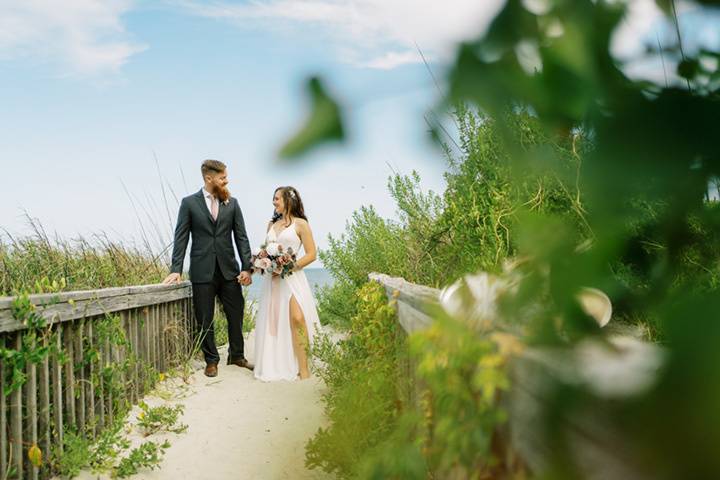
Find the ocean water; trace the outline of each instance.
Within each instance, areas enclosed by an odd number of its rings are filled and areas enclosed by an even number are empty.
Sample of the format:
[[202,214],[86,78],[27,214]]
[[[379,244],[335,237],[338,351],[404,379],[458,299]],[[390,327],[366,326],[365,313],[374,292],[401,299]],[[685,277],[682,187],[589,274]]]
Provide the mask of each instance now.
[[[329,271],[323,268],[306,268],[304,271],[305,273],[313,293],[318,286],[332,285],[333,281],[334,281]],[[263,277],[259,275],[253,275],[253,282],[246,290],[245,295],[248,300],[258,300],[260,293],[260,289],[263,281]]]

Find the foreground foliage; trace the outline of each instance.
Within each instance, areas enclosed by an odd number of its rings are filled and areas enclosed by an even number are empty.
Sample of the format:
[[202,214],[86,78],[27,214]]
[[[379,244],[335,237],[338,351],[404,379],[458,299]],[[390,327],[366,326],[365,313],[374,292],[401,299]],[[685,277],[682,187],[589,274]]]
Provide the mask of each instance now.
[[325,429],[321,428],[308,444],[306,464],[311,468],[321,468],[342,478],[353,478],[357,464],[366,449],[371,448],[387,436],[392,429],[399,412],[397,397],[397,387],[403,380],[397,368],[402,349],[402,343],[392,306],[388,305],[383,288],[377,284],[371,283],[360,288],[357,294],[358,311],[352,319],[349,337],[335,345],[329,338],[321,338],[313,348],[313,356],[316,363],[316,371],[329,388],[324,397],[326,415],[331,420],[331,426]]
[[[587,0],[536,3],[508,0],[485,34],[460,46],[449,76],[448,105],[459,104],[460,156],[451,162],[445,194],[422,193],[417,176],[392,178],[389,187],[398,204],[398,220],[381,219],[369,206],[355,213],[344,236],[332,240],[323,260],[345,289],[357,288],[372,270],[439,287],[471,271],[501,272],[505,259],[513,258],[518,282],[516,294],[498,303],[505,327],[521,335],[524,343],[570,350],[581,339],[604,336],[598,326],[579,306],[576,296],[583,287],[597,287],[609,294],[615,308],[614,321],[643,323],[666,350],[665,363],[647,389],[605,405],[606,428],[616,432],[632,455],[634,468],[651,478],[714,478],[720,471],[719,458],[711,453],[720,439],[720,425],[715,407],[720,401],[720,330],[715,319],[720,308],[719,275],[720,208],[709,198],[708,189],[720,176],[720,138],[716,134],[720,108],[720,53],[716,50],[683,47],[674,1],[657,1],[668,16],[668,29],[677,39],[644,51],[627,63],[651,59],[673,67],[663,83],[629,78],[621,61],[613,57],[610,46],[624,13],[625,3]],[[482,404],[484,388],[493,393],[508,387],[502,380],[502,361],[493,361],[492,330],[457,333],[457,325],[440,320],[433,329],[410,341],[419,364],[414,374],[428,385],[427,412],[393,419],[393,429],[386,439],[365,449],[355,471],[360,478],[479,478],[497,473],[490,434],[503,415],[491,398]],[[541,475],[551,478],[582,478],[582,460],[572,448],[572,439],[562,428],[536,432],[554,452]],[[554,393],[553,400],[541,414],[546,421],[581,414],[593,406],[594,394],[579,384]],[[456,377],[453,366],[468,374],[489,363],[500,366],[497,375]],[[717,15],[717,1],[702,1],[693,6],[700,12]],[[434,384],[428,365],[435,364],[448,382]]]

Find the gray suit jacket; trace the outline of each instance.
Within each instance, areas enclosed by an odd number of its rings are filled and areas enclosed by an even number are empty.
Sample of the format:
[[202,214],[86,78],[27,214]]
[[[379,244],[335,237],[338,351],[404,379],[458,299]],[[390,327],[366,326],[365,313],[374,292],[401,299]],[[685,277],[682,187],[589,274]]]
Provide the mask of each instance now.
[[213,221],[201,190],[195,194],[183,198],[180,206],[174,238],[171,272],[182,273],[185,254],[190,235],[192,235],[192,243],[190,255],[190,280],[194,283],[212,282],[216,261],[224,278],[230,280],[238,276],[240,272],[233,247],[233,236],[241,261],[243,271],[250,271],[251,251],[240,206],[235,198],[230,198],[227,205],[220,202],[217,221]]

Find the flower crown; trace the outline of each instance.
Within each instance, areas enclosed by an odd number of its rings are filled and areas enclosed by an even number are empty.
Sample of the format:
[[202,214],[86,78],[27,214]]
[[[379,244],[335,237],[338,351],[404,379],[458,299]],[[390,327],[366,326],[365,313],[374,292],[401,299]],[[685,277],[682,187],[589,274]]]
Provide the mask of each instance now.
[[288,189],[289,195],[291,198],[295,200],[296,199],[296,195],[294,190],[292,189]]

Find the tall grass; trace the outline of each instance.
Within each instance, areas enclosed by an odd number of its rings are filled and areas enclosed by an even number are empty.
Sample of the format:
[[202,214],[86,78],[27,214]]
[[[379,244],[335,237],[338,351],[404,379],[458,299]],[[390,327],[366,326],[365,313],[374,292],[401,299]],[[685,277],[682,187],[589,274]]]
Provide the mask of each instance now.
[[[81,237],[70,240],[49,236],[39,221],[28,217],[32,235],[17,238],[6,231],[5,238],[0,237],[0,296],[9,296],[24,293],[41,293],[53,291],[91,290],[112,287],[151,284],[160,282],[169,272],[165,254],[168,248],[156,255],[150,247],[147,237],[143,236],[144,247],[130,246],[111,240],[107,235],[95,235],[91,240]],[[227,343],[227,321],[219,302],[216,308],[216,341],[219,346]],[[247,299],[247,294],[243,331],[246,336],[254,327],[255,300]],[[162,237],[158,236],[157,242],[162,243]]]
[[60,290],[78,290],[157,283],[167,274],[168,269],[162,258],[148,250],[113,242],[106,234],[96,235],[91,239],[80,237],[70,240],[49,236],[38,220],[28,219],[33,232],[30,236],[16,237],[6,232],[6,238],[0,237],[0,296],[13,295],[21,292],[38,293],[45,292],[47,283],[56,282]]
[[[124,182],[120,182],[135,216],[139,239],[129,239],[113,240],[104,232],[94,234],[89,238],[80,236],[70,239],[48,234],[40,221],[25,214],[31,235],[19,236],[7,231],[0,233],[0,295],[10,295],[22,292],[39,293],[47,291],[47,284],[57,283],[53,290],[81,290],[158,283],[169,273],[169,255],[172,245],[175,218],[171,213],[177,211],[179,203],[178,196],[166,178],[162,174],[158,160],[155,155],[159,186],[154,191],[160,194],[160,199],[147,190],[141,195],[132,194]],[[181,175],[184,181],[184,172],[180,169]]]

